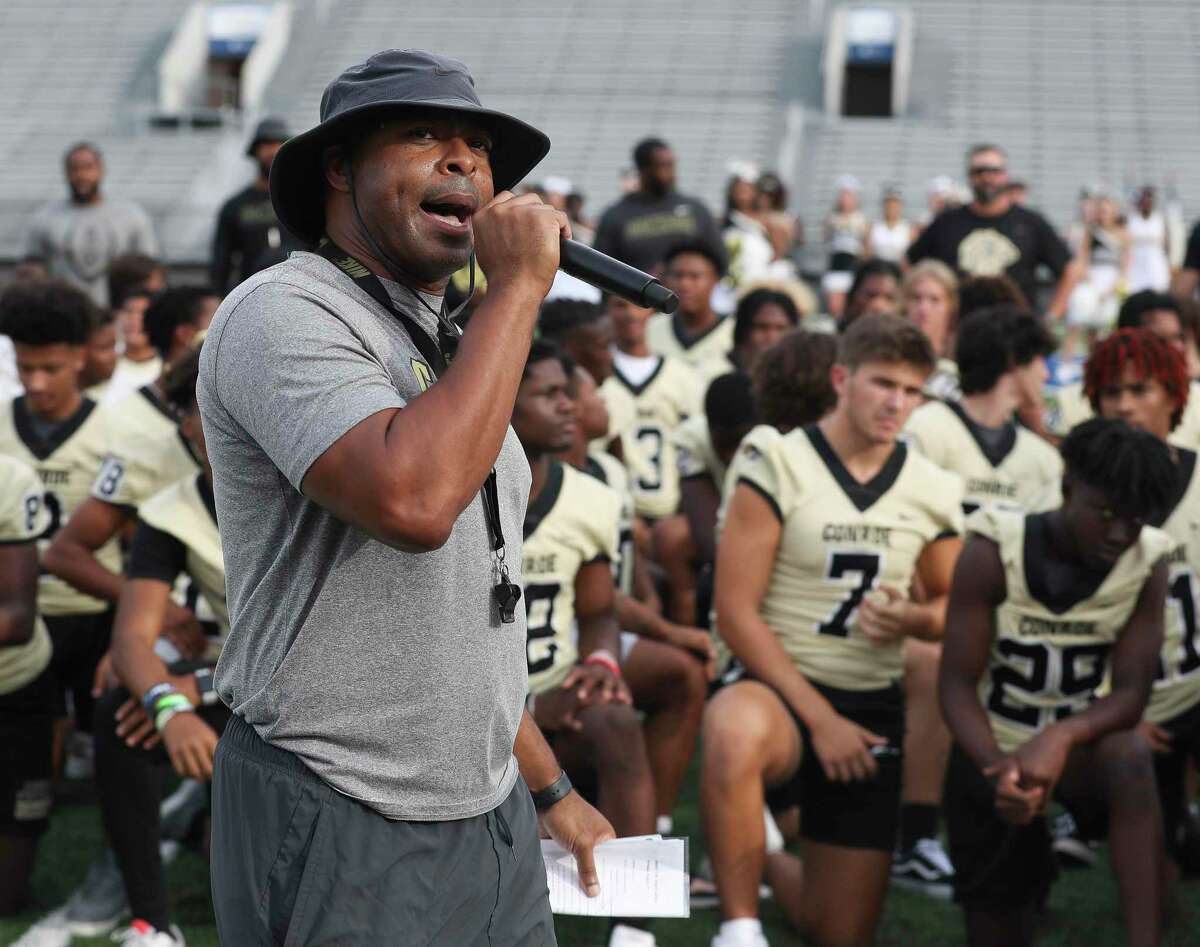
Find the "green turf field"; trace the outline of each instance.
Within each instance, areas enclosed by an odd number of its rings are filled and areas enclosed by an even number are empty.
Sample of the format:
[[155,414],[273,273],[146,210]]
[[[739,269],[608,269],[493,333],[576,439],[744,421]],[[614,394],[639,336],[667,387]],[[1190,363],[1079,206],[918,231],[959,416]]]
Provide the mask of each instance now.
[[[83,875],[100,842],[99,815],[93,806],[62,806],[55,812],[50,833],[43,839],[35,885],[39,906],[14,920],[0,921],[0,945],[9,945],[39,916],[63,901]],[[1114,882],[1106,864],[1095,869],[1064,873],[1054,888],[1047,925],[1039,944],[1043,947],[1112,947],[1123,943]],[[893,889],[888,899],[877,943],[907,947],[937,947],[962,943],[960,916],[956,907]],[[190,947],[218,947],[209,898],[207,865],[200,856],[186,851],[170,868],[169,875],[176,922],[181,925]],[[718,923],[717,911],[703,911],[686,920],[663,920],[656,923],[655,932],[661,947],[707,947]],[[1167,943],[1175,947],[1200,943],[1200,880],[1183,885],[1178,894],[1180,914]],[[602,947],[606,942],[606,923],[600,920],[560,918],[558,928],[561,947]],[[762,914],[773,946],[803,943],[785,924],[779,910],[767,903]],[[694,780],[689,781],[678,815],[676,831],[699,839]],[[107,938],[74,940],[74,945],[111,943]],[[691,846],[695,861],[702,857],[699,845]]]

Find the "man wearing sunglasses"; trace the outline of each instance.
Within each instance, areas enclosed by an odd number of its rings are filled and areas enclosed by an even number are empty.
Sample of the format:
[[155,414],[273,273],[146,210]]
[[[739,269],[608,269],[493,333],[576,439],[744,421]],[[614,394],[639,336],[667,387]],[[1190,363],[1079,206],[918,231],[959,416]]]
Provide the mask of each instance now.
[[972,204],[943,213],[933,220],[906,252],[911,264],[930,257],[943,261],[963,276],[989,276],[1008,275],[1019,285],[1027,299],[1036,306],[1036,268],[1043,264],[1057,277],[1057,284],[1046,312],[1048,317],[1059,318],[1064,313],[1067,300],[1077,278],[1068,249],[1049,223],[1039,214],[1016,204],[1010,191],[1005,152],[995,144],[975,145],[969,152],[967,171],[973,197]]

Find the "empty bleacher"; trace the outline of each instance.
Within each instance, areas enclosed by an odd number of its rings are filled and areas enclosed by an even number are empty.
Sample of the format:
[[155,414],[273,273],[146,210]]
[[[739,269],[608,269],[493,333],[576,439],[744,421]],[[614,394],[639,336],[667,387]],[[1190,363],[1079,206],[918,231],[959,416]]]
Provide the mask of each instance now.
[[[1123,190],[1143,181],[1177,189],[1193,215],[1200,205],[1200,111],[1194,100],[1200,85],[1200,20],[1189,0],[913,0],[915,44],[910,114],[896,119],[844,119],[821,112],[814,55],[831,5],[817,0],[506,0],[465,0],[453,6],[427,0],[294,0],[293,36],[265,98],[268,110],[283,112],[299,130],[315,124],[321,89],[343,67],[387,46],[431,48],[468,62],[485,103],[514,113],[549,132],[554,148],[535,176],[564,175],[586,194],[593,215],[616,197],[633,142],[652,133],[668,140],[678,153],[680,186],[719,209],[729,160],[746,158],[770,168],[787,148],[793,204],[815,236],[837,175],[850,172],[864,180],[867,211],[874,214],[883,182],[899,182],[915,215],[922,208],[926,181],[938,173],[962,176],[964,148],[975,140],[996,140],[1008,149],[1014,174],[1032,183],[1032,201],[1065,227],[1080,185],[1098,181]],[[64,194],[60,159],[67,142],[94,138],[107,154],[107,193],[140,200],[151,213],[171,261],[203,261],[217,205],[251,173],[240,153],[242,127],[188,131],[152,130],[146,122],[156,98],[156,63],[189,0],[2,0],[0,32],[8,41],[0,69],[0,260],[18,256],[25,219],[39,202]],[[786,118],[799,115],[801,133],[784,143]]]
[[299,128],[316,121],[321,90],[340,69],[384,47],[427,48],[461,59],[470,66],[485,104],[510,111],[546,131],[553,141],[552,152],[533,177],[563,174],[588,195],[593,213],[617,196],[619,171],[629,167],[631,145],[640,138],[659,134],[678,150],[681,188],[719,202],[729,159],[769,160],[774,150],[778,125],[778,86],[799,6],[792,0],[748,0],[735,4],[719,0],[606,0],[524,0],[512,4],[467,0],[451,8],[433,2],[405,3],[402,16],[392,0],[362,0],[340,5],[320,30],[321,42],[305,45],[305,54],[284,65],[269,95]]
[[851,172],[864,181],[864,202],[869,213],[877,213],[881,185],[898,181],[914,214],[923,209],[926,182],[937,173],[963,179],[966,148],[973,142],[994,141],[1007,148],[1012,175],[1031,184],[1031,201],[1063,228],[1074,218],[1076,197],[1082,185],[1100,183],[1125,195],[1140,182],[1176,190],[1192,215],[1200,208],[1200,110],[1195,101],[1200,85],[1200,29],[1194,5],[1182,0],[1011,0],[913,0],[916,39],[911,114],[899,119],[845,119],[812,112],[807,117],[795,196],[809,223],[816,224],[829,207],[836,175]]
[[155,65],[189,0],[4,0],[0,5],[0,35],[5,38],[4,56],[0,58],[0,88],[5,92],[0,112],[0,258],[12,259],[20,253],[25,222],[38,203],[67,194],[61,168],[64,149],[78,139],[95,141],[104,151],[108,173],[106,192],[139,199],[158,222],[160,237],[175,256],[181,248],[172,245],[171,230],[161,225],[209,158],[213,134],[196,138],[170,133],[151,133],[143,122],[153,106]]

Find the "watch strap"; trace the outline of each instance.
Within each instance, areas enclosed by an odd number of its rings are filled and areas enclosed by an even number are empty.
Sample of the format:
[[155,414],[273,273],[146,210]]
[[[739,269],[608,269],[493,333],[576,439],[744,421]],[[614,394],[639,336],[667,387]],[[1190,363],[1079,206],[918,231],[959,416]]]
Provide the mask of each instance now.
[[561,772],[555,780],[547,786],[531,794],[536,809],[540,812],[545,811],[560,801],[572,791],[573,787],[569,778],[565,772]]

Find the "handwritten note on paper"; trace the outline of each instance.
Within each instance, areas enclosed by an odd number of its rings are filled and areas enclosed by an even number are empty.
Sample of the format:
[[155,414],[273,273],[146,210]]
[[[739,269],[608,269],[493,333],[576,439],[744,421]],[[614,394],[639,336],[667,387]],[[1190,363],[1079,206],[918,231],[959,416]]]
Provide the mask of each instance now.
[[542,853],[546,868],[552,911],[557,914],[632,917],[689,917],[687,839],[646,836],[613,840],[597,846],[594,851],[601,892],[597,898],[588,898],[580,886],[577,864],[573,855],[551,840],[542,840]]

